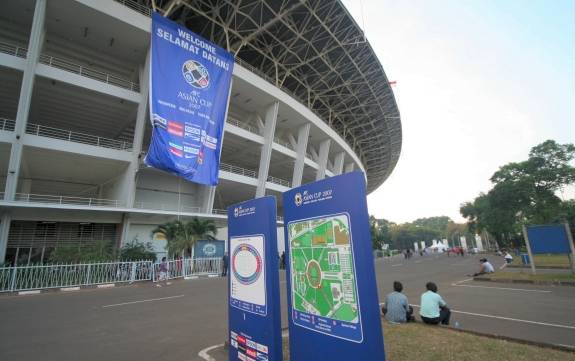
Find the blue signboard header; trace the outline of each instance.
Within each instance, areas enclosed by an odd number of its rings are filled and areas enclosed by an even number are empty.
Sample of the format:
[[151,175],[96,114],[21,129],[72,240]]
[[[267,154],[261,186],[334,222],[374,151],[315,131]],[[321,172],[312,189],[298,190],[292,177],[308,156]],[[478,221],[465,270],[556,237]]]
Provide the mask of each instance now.
[[152,16],[150,86],[150,118],[153,124],[152,138],[145,160],[146,164],[201,184],[214,185],[218,183],[219,160],[233,68],[234,64],[233,55],[223,49],[183,27],[154,12]]

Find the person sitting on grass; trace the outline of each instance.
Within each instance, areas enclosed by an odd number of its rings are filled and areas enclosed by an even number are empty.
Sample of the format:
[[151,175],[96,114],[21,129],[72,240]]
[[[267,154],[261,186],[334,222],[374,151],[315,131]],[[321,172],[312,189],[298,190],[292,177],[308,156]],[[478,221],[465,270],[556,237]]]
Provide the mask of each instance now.
[[387,294],[385,300],[385,304],[382,308],[382,311],[387,321],[391,323],[402,323],[414,321],[413,312],[413,308],[409,304],[407,297],[401,293],[403,289],[402,283],[395,280],[393,284],[394,292]]
[[472,277],[476,277],[477,276],[495,272],[494,271],[494,268],[490,262],[485,258],[481,258],[479,262],[480,262],[480,267],[479,272],[473,274]]
[[437,292],[438,289],[436,284],[432,282],[427,282],[426,287],[427,291],[421,295],[420,312],[420,316],[423,322],[427,324],[438,325],[438,324],[449,325],[450,317],[451,313],[446,303]]

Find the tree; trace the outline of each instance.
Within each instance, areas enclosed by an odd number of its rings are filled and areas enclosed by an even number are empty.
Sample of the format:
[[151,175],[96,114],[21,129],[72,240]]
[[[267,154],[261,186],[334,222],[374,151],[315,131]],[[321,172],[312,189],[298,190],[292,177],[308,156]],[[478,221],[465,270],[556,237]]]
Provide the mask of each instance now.
[[427,245],[431,245],[431,240],[440,238],[442,232],[431,228],[419,226],[412,223],[406,223],[398,225],[393,225],[391,228],[391,237],[393,246],[398,249],[412,249],[414,242],[424,241]]
[[135,240],[126,244],[121,248],[120,253],[120,259],[124,261],[154,260],[156,259],[156,255],[150,242],[145,243],[141,243]]
[[163,233],[167,240],[167,249],[169,254],[172,255],[180,254],[191,249],[197,240],[214,240],[217,232],[217,228],[212,220],[201,220],[197,218],[193,218],[192,221],[184,222],[178,220],[161,225],[154,229],[151,233]]
[[561,221],[567,219],[568,208],[555,193],[564,187],[575,182],[575,168],[569,164],[575,158],[575,146],[571,144],[559,144],[552,140],[548,140],[532,148],[526,161],[510,163],[499,168],[490,179],[494,186],[487,194],[481,194],[473,201],[462,204],[459,211],[468,221],[469,228],[476,232],[487,231],[505,244],[521,242],[521,225],[529,223],[547,223]]
[[372,245],[372,249],[377,250],[381,250],[384,244],[388,244],[391,242],[390,227],[392,223],[385,219],[377,219],[373,216],[370,216],[370,226]]
[[411,223],[417,226],[426,228],[431,229],[439,233],[440,237],[446,237],[447,235],[446,233],[448,224],[453,221],[448,217],[444,216],[435,217],[421,218],[414,221]]
[[53,263],[76,263],[107,262],[113,261],[116,257],[116,250],[112,241],[101,240],[82,245],[61,245],[55,248],[50,254],[49,261]]

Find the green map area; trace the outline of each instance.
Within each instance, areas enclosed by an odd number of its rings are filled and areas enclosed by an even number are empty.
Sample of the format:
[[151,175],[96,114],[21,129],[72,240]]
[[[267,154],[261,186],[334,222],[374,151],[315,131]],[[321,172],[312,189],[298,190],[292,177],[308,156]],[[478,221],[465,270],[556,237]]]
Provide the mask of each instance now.
[[349,222],[346,215],[338,215],[328,217],[290,223],[288,227],[292,275],[292,303],[295,310],[312,314],[336,320],[358,323],[358,315],[356,283],[349,232]]

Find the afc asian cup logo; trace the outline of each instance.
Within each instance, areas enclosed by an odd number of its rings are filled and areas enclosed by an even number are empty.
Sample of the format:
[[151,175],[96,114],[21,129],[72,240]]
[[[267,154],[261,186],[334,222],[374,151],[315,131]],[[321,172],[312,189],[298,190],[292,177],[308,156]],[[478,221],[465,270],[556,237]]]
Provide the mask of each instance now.
[[205,244],[202,250],[206,256],[211,257],[215,255],[217,251],[217,249],[215,245],[211,243]]
[[235,208],[234,209],[234,217],[235,217],[237,218],[239,214],[239,208],[237,207]]
[[208,69],[200,63],[194,60],[188,60],[183,64],[182,69],[182,74],[187,83],[196,88],[200,89],[204,89],[208,87],[210,79]]
[[300,193],[296,193],[294,198],[296,206],[301,206],[303,202],[302,195]]

